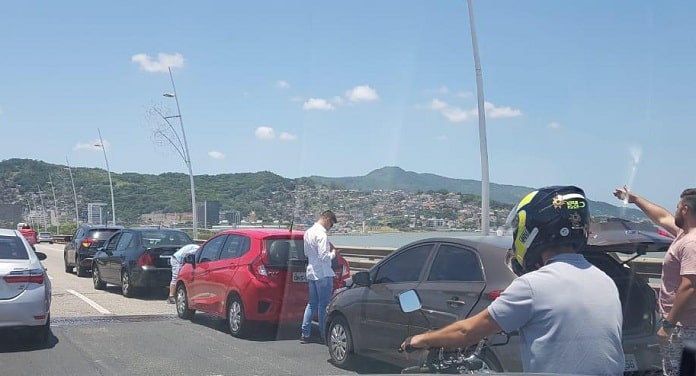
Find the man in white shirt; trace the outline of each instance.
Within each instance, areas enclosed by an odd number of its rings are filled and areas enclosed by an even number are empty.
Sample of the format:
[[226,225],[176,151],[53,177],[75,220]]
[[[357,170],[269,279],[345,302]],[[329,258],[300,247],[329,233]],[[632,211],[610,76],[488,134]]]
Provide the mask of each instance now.
[[169,295],[167,301],[171,304],[175,304],[175,299],[174,295],[176,286],[176,282],[179,270],[183,264],[183,260],[186,255],[191,254],[196,252],[200,245],[194,244],[189,244],[182,247],[174,253],[170,259],[171,266],[172,270],[172,275],[169,290]]
[[332,294],[334,272],[331,266],[332,260],[336,255],[328,240],[327,232],[337,221],[335,214],[331,210],[326,210],[320,216],[317,222],[304,233],[304,253],[308,260],[306,274],[309,290],[309,300],[305,310],[301,331],[300,343],[308,343],[311,333],[311,326],[314,313],[318,312],[318,321],[320,332],[320,343],[324,343],[324,324],[326,313],[326,309]]

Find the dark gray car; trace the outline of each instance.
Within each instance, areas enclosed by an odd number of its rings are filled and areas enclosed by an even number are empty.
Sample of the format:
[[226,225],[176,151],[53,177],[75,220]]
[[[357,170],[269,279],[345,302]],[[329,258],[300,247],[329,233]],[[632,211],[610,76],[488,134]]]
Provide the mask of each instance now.
[[[422,300],[423,311],[434,328],[442,327],[456,320],[472,316],[484,309],[517,277],[509,266],[511,236],[477,236],[456,238],[432,238],[420,240],[399,248],[368,271],[356,273],[352,279],[352,285],[335,294],[329,306],[326,324],[326,341],[333,363],[348,368],[358,355],[374,358],[405,368],[416,364],[418,360],[395,351],[405,338],[430,329],[422,314],[414,313],[402,313],[397,297],[403,291],[415,288]],[[589,245],[583,252],[588,260],[609,275],[616,282],[624,310],[623,340],[627,372],[660,371],[660,358],[655,335],[657,328],[656,294],[643,278],[639,277],[613,253],[618,251],[625,254],[665,251],[673,239],[659,234],[656,228],[619,221],[592,225]],[[486,369],[501,372],[522,371],[518,336],[513,333],[507,345],[486,348],[482,354]],[[563,290],[559,286],[559,293],[571,293]]]

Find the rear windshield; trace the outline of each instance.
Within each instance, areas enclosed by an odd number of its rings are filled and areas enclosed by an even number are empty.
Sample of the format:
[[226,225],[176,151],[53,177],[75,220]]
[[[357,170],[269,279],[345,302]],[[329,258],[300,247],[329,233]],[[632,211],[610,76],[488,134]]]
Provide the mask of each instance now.
[[180,246],[193,243],[193,240],[185,233],[181,231],[177,231],[160,229],[155,229],[151,230],[147,230],[142,232],[143,243],[150,246]]
[[276,265],[280,266],[289,264],[287,262],[296,263],[306,263],[307,258],[304,253],[304,243],[303,239],[267,239],[265,242],[265,247],[268,259],[269,265]]
[[53,235],[49,232],[40,232],[39,235],[42,236],[50,236]]
[[27,260],[29,257],[26,249],[22,241],[18,237],[14,236],[9,237],[7,236],[0,236],[0,259],[21,260]]
[[88,238],[100,240],[106,240],[115,232],[119,230],[120,229],[101,229],[97,230],[94,230],[90,231],[87,237]]

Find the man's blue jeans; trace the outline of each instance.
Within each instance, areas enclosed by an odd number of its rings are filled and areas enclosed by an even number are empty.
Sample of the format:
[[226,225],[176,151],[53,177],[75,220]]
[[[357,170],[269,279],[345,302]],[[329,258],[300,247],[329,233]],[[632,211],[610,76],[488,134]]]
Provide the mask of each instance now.
[[321,338],[325,339],[324,326],[326,313],[326,309],[331,298],[333,286],[333,277],[325,277],[318,280],[308,280],[309,292],[309,300],[304,313],[303,323],[301,328],[302,332],[302,337],[309,338],[311,333],[312,318],[313,318],[315,312],[318,313],[318,322]]

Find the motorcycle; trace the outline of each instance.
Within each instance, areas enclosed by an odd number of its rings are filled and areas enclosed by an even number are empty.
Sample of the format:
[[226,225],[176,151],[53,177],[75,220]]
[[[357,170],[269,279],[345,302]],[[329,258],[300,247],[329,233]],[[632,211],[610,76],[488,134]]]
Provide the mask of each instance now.
[[[411,346],[410,343],[411,336],[406,339],[405,353],[412,353],[420,350],[425,353],[425,358],[419,365],[406,368],[402,370],[402,374],[424,373],[447,374],[468,374],[493,373],[496,371],[489,368],[488,363],[485,358],[485,351],[486,347],[498,346],[506,345],[509,341],[509,334],[502,332],[499,333],[505,341],[493,343],[489,338],[484,338],[479,341],[477,345],[466,348],[457,348],[451,349],[442,347],[425,349],[418,349]],[[415,290],[408,290],[398,295],[401,310],[405,313],[418,311],[422,314],[430,329],[432,330],[432,326],[426,315],[423,312],[420,298]],[[405,351],[399,347],[398,352]]]

